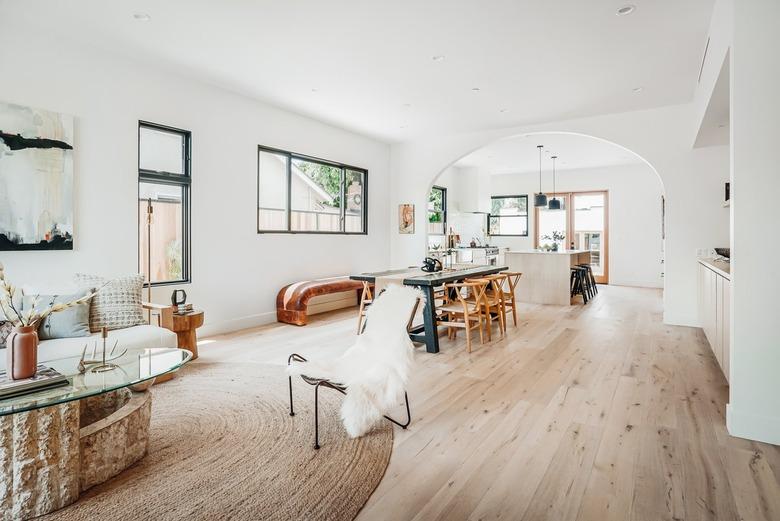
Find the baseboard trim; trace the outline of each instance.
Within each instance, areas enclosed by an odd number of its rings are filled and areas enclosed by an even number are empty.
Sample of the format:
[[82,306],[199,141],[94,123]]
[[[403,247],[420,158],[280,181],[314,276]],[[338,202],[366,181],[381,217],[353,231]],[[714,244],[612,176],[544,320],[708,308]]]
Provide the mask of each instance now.
[[726,417],[727,429],[730,435],[737,437],[755,441],[763,442],[775,445],[780,445],[780,418],[741,412],[733,407],[731,404],[727,404],[726,411]]
[[663,284],[659,284],[658,282],[643,281],[635,280],[637,281],[627,280],[610,280],[609,285],[613,286],[632,287],[642,288],[657,289],[663,289]]
[[234,332],[240,330],[270,324],[276,322],[276,312],[272,311],[243,317],[234,318],[229,320],[212,323],[205,323],[198,331],[198,336],[202,338],[205,337]]

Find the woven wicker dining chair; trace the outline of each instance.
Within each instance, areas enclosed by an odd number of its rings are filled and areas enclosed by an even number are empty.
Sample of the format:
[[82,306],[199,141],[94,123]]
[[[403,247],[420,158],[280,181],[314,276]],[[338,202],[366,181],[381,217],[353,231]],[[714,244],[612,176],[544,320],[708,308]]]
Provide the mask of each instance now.
[[452,339],[456,338],[456,328],[466,329],[467,350],[470,354],[472,350],[471,333],[473,329],[479,329],[480,341],[484,345],[484,338],[482,324],[482,316],[480,312],[481,305],[488,282],[481,280],[444,284],[445,302],[436,309],[440,314],[436,324],[448,327],[448,338]]
[[506,331],[504,302],[501,287],[501,282],[504,278],[500,275],[491,275],[473,279],[467,279],[467,281],[483,281],[486,285],[486,289],[482,296],[482,301],[479,309],[481,314],[485,320],[488,338],[488,342],[492,340],[492,331],[493,315],[495,314],[498,319],[499,325],[499,331],[502,337],[504,336]]
[[514,272],[506,271],[499,274],[504,277],[500,285],[503,297],[504,304],[505,322],[506,320],[506,314],[511,308],[514,327],[517,327],[517,306],[516,293],[518,284],[522,274],[521,272]]

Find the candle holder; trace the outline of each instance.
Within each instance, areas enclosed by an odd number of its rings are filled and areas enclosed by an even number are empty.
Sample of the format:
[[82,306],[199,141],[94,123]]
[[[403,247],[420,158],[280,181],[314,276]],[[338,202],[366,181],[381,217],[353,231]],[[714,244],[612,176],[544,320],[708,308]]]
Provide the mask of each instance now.
[[110,362],[123,356],[127,351],[126,349],[117,355],[113,355],[119,342],[117,340],[107,356],[106,342],[108,334],[108,330],[105,326],[102,330],[102,340],[103,346],[100,360],[95,358],[97,347],[97,343],[93,347],[91,360],[85,358],[87,346],[85,344],[79,364],[79,370],[82,374],[87,371],[88,366],[98,364],[90,368],[90,372],[99,373],[111,371],[120,367]]

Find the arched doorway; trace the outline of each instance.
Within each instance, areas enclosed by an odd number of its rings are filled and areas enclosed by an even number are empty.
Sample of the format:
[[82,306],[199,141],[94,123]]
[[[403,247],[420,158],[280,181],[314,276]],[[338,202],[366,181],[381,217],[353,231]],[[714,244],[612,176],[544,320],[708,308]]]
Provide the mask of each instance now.
[[[581,133],[545,131],[520,134],[499,139],[461,156],[437,173],[429,182],[425,223],[426,245],[428,252],[448,246],[446,238],[451,233],[458,237],[461,247],[468,249],[470,243],[495,246],[500,249],[527,250],[550,246],[553,242],[559,247],[592,250],[600,281],[620,285],[664,288],[664,220],[665,204],[663,183],[656,169],[640,155],[616,143]],[[534,207],[534,195],[540,191],[563,202],[561,212],[550,212]],[[435,206],[436,201],[446,201],[446,225],[441,223],[442,208]],[[557,157],[555,183],[553,187],[552,156]],[[541,188],[539,176],[539,148],[540,143],[542,165]],[[459,260],[469,259],[464,254]]]

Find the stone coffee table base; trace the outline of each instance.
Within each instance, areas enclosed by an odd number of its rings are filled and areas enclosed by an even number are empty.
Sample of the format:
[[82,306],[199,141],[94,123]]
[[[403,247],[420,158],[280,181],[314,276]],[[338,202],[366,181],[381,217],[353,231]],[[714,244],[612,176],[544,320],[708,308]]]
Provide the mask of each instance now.
[[148,448],[148,436],[151,414],[151,392],[136,393],[124,388],[81,400],[30,411],[0,417],[0,520],[28,519],[51,512],[73,503],[82,492],[113,477],[146,455]]

